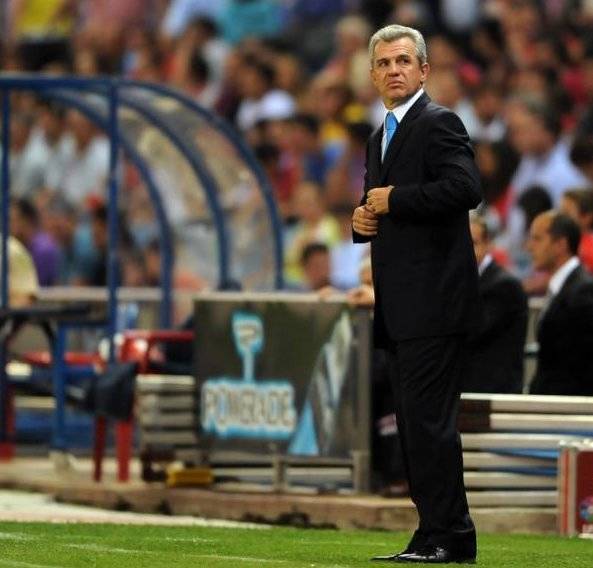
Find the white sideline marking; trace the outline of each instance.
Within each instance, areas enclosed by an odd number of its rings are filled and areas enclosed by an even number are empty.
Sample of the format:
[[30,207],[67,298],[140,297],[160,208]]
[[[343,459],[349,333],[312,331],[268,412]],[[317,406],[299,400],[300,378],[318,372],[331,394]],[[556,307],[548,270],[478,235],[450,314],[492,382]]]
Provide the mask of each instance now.
[[136,549],[117,548],[108,546],[103,546],[95,544],[77,544],[72,543],[68,544],[61,544],[61,546],[71,548],[79,549],[89,551],[104,553],[111,553],[134,554],[156,554],[156,551],[147,551]]
[[287,563],[287,560],[278,560],[266,559],[254,557],[246,557],[236,556],[217,554],[211,554],[207,555],[203,554],[191,554],[190,556],[198,558],[203,558],[223,560],[228,560],[245,561],[267,563]]
[[200,543],[213,543],[217,542],[217,540],[198,537],[166,537],[163,539],[158,539],[160,538],[155,539],[151,537],[150,540],[163,540],[173,542],[177,542]]
[[0,532],[0,540],[8,540],[27,541],[31,541],[36,539],[37,537],[23,533],[17,532],[13,533],[7,532]]
[[[267,559],[252,557],[245,557],[225,555],[215,555],[217,554],[205,555],[191,554],[192,557],[213,559],[220,560],[227,560],[244,561],[266,563],[273,563],[277,564],[282,563],[288,563],[288,560],[272,559]],[[336,564],[325,564],[317,562],[309,564],[309,566],[313,567],[340,568],[347,568],[347,566]]]
[[[146,537],[137,537],[142,540],[159,541],[181,542],[194,543],[215,543],[219,540],[196,537],[156,537],[151,535]],[[74,539],[85,540],[91,540],[95,541],[100,539],[100,537],[93,535],[56,535],[55,538],[62,540],[68,540],[70,544],[76,544],[70,542]],[[0,537],[1,539],[3,534],[7,534],[7,538],[10,533],[0,533]],[[30,540],[38,537],[29,537]],[[77,544],[77,546],[82,546],[82,544]]]
[[[220,528],[246,529],[249,530],[270,530],[274,527],[270,525],[260,524],[238,521],[232,521],[216,519],[209,520],[201,518],[189,517],[192,521],[191,526],[203,527]],[[168,518],[175,518],[177,517],[172,517],[168,516]]]
[[[355,540],[350,542],[339,541],[324,540],[320,541],[314,541],[314,544],[329,545],[338,545],[343,546],[341,545],[359,546],[362,544],[369,544],[362,541],[364,540],[358,541]],[[374,542],[372,546],[383,546],[395,548],[398,548],[398,546],[392,542]],[[402,548],[406,546],[400,546]]]
[[60,565],[48,564],[37,564],[18,561],[6,559],[0,559],[0,564],[6,566],[20,568],[66,568]]

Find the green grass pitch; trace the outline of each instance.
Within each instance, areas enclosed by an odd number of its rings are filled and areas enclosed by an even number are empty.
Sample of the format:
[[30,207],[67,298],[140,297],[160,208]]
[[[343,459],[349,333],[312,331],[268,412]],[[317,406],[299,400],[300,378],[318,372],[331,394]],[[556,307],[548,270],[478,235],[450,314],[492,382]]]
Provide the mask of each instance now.
[[[388,566],[393,564],[369,562],[373,554],[387,554],[402,549],[408,536],[401,533],[282,528],[251,529],[227,528],[68,524],[0,523],[0,568],[67,568],[154,567],[195,568],[214,567],[263,568],[277,566],[283,568],[343,568]],[[480,535],[478,566],[485,568],[589,568],[593,567],[593,540],[571,539],[549,536],[499,535]]]

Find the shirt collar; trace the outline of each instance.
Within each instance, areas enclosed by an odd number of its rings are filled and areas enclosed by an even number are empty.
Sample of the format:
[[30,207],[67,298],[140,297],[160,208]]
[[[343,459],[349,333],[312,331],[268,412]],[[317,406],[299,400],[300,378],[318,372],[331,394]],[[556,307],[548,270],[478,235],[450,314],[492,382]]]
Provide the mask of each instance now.
[[485,255],[478,267],[479,276],[480,275],[482,275],[488,266],[493,262],[493,258],[491,254],[489,253]]
[[385,106],[385,117],[389,111],[393,112],[399,125],[403,119],[405,115],[408,111],[413,105],[422,95],[424,93],[424,89],[421,87],[416,93],[405,102],[398,106],[393,109],[387,109]]
[[569,276],[580,264],[579,260],[575,255],[567,261],[554,273],[549,282],[548,287],[548,291],[554,296],[558,294]]

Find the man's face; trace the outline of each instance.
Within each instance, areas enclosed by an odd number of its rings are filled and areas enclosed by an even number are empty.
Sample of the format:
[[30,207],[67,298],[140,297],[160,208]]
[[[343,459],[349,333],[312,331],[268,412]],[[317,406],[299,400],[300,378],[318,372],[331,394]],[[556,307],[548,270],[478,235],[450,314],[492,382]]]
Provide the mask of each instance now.
[[552,220],[552,218],[544,214],[536,217],[532,223],[530,229],[527,244],[527,249],[532,257],[533,267],[538,270],[553,271],[556,267],[561,251],[561,247],[562,243],[560,239],[554,240],[549,231]]
[[511,144],[522,156],[527,155],[540,155],[546,152],[553,146],[554,142],[553,136],[545,127],[543,121],[520,105],[516,105],[515,108],[510,109],[507,115],[507,121]]
[[57,114],[48,109],[44,109],[41,113],[39,123],[47,138],[53,142],[59,139],[62,132],[62,122]]
[[311,290],[318,290],[330,284],[330,263],[329,254],[320,251],[310,256],[303,267],[306,282]]
[[491,121],[501,110],[501,98],[497,92],[491,91],[483,91],[475,97],[474,102],[475,111],[480,118],[485,122]]
[[70,244],[73,240],[76,229],[76,221],[72,216],[65,213],[49,211],[47,211],[45,215],[45,228],[60,244]]
[[26,125],[24,121],[16,119],[13,119],[10,124],[11,145],[14,150],[19,151],[23,150],[29,140],[30,130]]
[[390,42],[380,41],[376,44],[371,69],[371,78],[384,103],[387,108],[392,108],[404,102],[416,93],[424,83],[428,75],[429,69],[428,63],[421,64],[416,53],[416,48],[413,40],[408,37],[404,37]]
[[107,248],[108,242],[108,229],[106,221],[97,219],[93,219],[91,225],[91,231],[94,243],[99,249],[103,250]]
[[489,250],[489,244],[488,240],[484,236],[484,230],[480,224],[472,222],[470,224],[470,228],[474,249],[475,254],[478,266],[482,262]]
[[261,77],[258,71],[255,67],[248,65],[243,68],[239,77],[239,91],[243,97],[259,99],[266,90],[266,86]]
[[28,237],[30,233],[30,225],[25,216],[24,217],[16,206],[10,206],[9,213],[10,233],[24,244],[27,244]]
[[67,121],[67,125],[79,148],[84,148],[92,139],[94,135],[94,129],[92,123],[83,115],[77,111],[72,110],[68,112]]

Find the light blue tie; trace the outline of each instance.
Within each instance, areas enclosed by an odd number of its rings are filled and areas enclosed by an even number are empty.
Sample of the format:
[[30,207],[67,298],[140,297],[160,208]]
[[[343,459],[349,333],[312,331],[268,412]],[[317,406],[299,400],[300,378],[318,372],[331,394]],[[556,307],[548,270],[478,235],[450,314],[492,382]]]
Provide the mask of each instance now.
[[392,138],[396,131],[398,126],[398,122],[393,112],[389,111],[386,116],[385,121],[385,125],[386,137],[385,144],[383,152],[382,159],[384,159],[386,153]]

